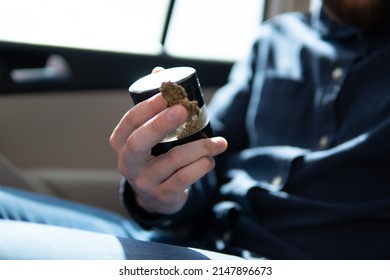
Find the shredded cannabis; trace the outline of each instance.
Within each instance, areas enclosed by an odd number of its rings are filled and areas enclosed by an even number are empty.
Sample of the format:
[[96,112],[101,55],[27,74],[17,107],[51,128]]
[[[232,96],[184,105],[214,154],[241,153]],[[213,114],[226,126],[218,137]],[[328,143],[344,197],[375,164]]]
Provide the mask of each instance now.
[[183,87],[175,83],[168,81],[170,82],[163,82],[160,88],[160,90],[165,101],[167,107],[169,107],[176,104],[180,104],[184,106],[187,110],[189,114],[188,119],[186,123],[178,133],[178,139],[183,138],[194,133],[200,129],[202,124],[200,118],[198,118],[200,113],[200,109],[197,104],[197,101],[190,101],[186,92]]
[[188,119],[190,120],[193,116],[198,115],[199,115],[200,111],[199,107],[197,105],[197,101],[190,101],[184,88],[181,86],[175,83],[171,82],[163,82],[161,86],[160,90],[165,101],[167,107],[177,104],[180,104],[184,106],[187,110],[189,114]]

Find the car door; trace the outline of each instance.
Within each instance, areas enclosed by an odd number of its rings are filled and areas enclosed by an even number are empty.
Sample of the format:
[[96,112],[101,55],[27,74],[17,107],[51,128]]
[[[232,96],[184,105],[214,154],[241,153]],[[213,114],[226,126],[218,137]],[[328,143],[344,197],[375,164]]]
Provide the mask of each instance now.
[[266,10],[273,13],[284,10],[287,3],[302,3],[302,1],[277,1],[251,0],[246,1],[202,0],[194,1],[180,0],[1,0],[2,14],[0,21],[0,139],[0,183],[90,204],[119,212],[123,211],[118,202],[118,187],[121,177],[116,168],[116,157],[107,143],[111,132],[122,116],[132,105],[128,90],[129,84],[148,73],[155,67],[191,66],[196,69],[207,101],[215,90],[226,82],[233,62],[243,58],[260,22],[264,19]]

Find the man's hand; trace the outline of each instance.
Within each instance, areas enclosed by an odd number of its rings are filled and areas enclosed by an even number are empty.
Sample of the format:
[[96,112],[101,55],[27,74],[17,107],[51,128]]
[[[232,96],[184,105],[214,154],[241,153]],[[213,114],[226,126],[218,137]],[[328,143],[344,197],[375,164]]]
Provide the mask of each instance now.
[[187,120],[187,111],[182,105],[177,105],[167,108],[161,94],[157,94],[149,99],[136,105],[126,113],[113,132],[110,138],[110,145],[116,151],[118,159],[118,168],[121,173],[129,182],[135,191],[139,205],[149,212],[165,214],[172,214],[180,210],[188,199],[188,187],[214,168],[215,163],[213,157],[225,151],[228,145],[224,138],[218,137],[203,139],[174,147],[166,153],[156,157],[151,154],[151,149],[169,133],[174,131]]

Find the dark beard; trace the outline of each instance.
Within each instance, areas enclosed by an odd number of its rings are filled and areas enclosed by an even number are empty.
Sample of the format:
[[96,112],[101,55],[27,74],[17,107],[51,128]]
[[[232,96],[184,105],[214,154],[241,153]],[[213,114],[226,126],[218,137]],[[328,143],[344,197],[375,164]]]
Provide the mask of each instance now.
[[325,12],[327,12],[331,18],[343,24],[351,26],[365,30],[370,30],[374,28],[381,27],[390,23],[390,0],[371,0],[369,4],[364,5],[354,4],[350,4],[350,2],[342,0],[323,0],[323,4]]

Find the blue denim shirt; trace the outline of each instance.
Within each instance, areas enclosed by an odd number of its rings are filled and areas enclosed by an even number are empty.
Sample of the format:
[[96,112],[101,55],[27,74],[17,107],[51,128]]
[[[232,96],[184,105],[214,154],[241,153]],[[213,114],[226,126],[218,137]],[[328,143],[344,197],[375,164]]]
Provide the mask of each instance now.
[[172,216],[148,217],[135,213],[141,223],[160,228],[173,229],[190,223],[209,239],[206,247],[244,256],[262,256],[275,259],[390,259],[390,34],[385,29],[366,34],[330,21],[321,11],[311,15],[295,13],[281,15],[262,25],[248,59],[235,65],[227,85],[218,91],[208,107],[216,134],[226,137],[229,143],[229,150],[217,159],[216,172],[192,186],[190,199],[182,211]]

